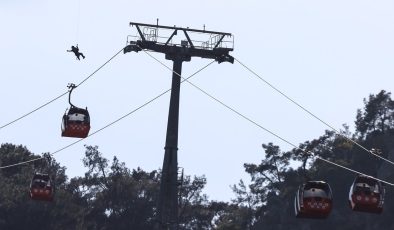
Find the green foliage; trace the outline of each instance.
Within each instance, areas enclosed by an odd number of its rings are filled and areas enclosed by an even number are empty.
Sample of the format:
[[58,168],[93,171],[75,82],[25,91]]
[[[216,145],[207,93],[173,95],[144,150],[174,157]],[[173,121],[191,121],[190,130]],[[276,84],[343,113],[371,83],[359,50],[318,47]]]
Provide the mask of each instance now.
[[[394,210],[394,188],[386,185],[386,195],[384,211],[381,215],[353,212],[348,205],[348,195],[350,186],[356,175],[320,160],[316,156],[321,157],[342,165],[388,181],[394,182],[394,173],[392,166],[382,161],[355,145],[350,139],[355,140],[365,147],[386,158],[394,160],[394,104],[388,92],[382,91],[376,95],[371,95],[364,102],[365,108],[357,111],[356,124],[356,133],[352,134],[346,124],[340,135],[328,130],[320,137],[300,144],[298,148],[285,152],[272,143],[262,145],[265,156],[259,163],[244,163],[245,171],[251,176],[251,183],[247,184],[241,179],[238,184],[230,186],[236,197],[230,202],[210,201],[203,191],[208,179],[203,176],[192,176],[185,175],[178,185],[179,197],[179,230],[209,230],[213,229],[222,230],[288,230],[305,230],[316,229],[323,230],[342,229],[347,230],[356,229],[361,230],[394,229],[391,214]],[[52,230],[68,229],[87,230],[133,229],[142,230],[154,229],[160,184],[161,171],[147,172],[140,168],[130,170],[116,156],[111,160],[106,159],[96,146],[86,146],[85,156],[81,162],[86,169],[84,176],[68,179],[64,168],[46,153],[41,156],[35,155],[24,147],[6,143],[0,146],[0,165],[7,165],[34,159],[43,158],[32,163],[0,170],[0,229],[29,229]],[[294,197],[297,190],[302,183],[309,180],[324,180],[330,184],[334,195],[334,208],[329,217],[324,220],[296,219],[294,215]],[[55,199],[53,203],[33,201],[28,197],[30,181],[34,172],[44,172],[50,175],[55,184]]]
[[355,122],[357,131],[362,138],[367,134],[373,132],[380,132],[384,133],[389,129],[393,128],[394,114],[394,103],[391,99],[391,93],[390,93],[383,90],[376,95],[370,95],[368,100],[364,99],[364,111],[358,110],[356,120]]
[[[60,166],[49,154],[43,154],[43,159],[22,166],[7,168],[0,171],[0,229],[38,229],[42,230],[73,229],[98,229],[102,230],[119,229],[154,229],[161,174],[157,171],[147,172],[139,168],[130,171],[123,162],[119,161],[115,156],[111,162],[102,156],[97,146],[86,146],[85,156],[82,161],[87,170],[83,177],[76,177],[68,180],[65,174],[65,168]],[[215,211],[211,211],[207,196],[201,193],[207,181],[204,176],[192,178],[186,175],[180,187],[180,223],[181,229],[212,229],[212,220],[215,215]],[[54,203],[31,201],[28,195],[30,181],[35,171],[49,173],[55,184],[56,190]],[[25,147],[8,144],[3,144],[0,149],[0,165],[6,165],[28,160],[41,158],[29,152]]]
[[[253,225],[253,229],[318,229],[322,230],[329,229],[357,229],[361,230],[380,229],[393,229],[394,223],[390,216],[394,206],[394,199],[391,198],[394,190],[391,186],[386,188],[386,197],[383,215],[379,215],[366,213],[352,212],[348,205],[348,196],[350,187],[356,175],[350,172],[316,159],[315,156],[319,156],[344,166],[352,168],[366,174],[379,177],[388,181],[394,181],[394,176],[392,165],[388,165],[357,146],[347,139],[353,136],[345,125],[345,130],[340,132],[345,138],[328,131],[322,136],[314,140],[305,142],[296,149],[282,154],[278,147],[274,147],[271,143],[262,147],[266,150],[266,156],[260,165],[245,164],[245,171],[249,173],[252,179],[251,188],[256,187],[260,189],[250,189],[254,196],[259,196],[263,198],[261,207],[250,207],[252,211],[262,210]],[[356,130],[358,137],[357,141],[368,149],[375,149],[375,152],[387,158],[394,159],[393,104],[389,93],[382,91],[376,95],[370,95],[369,100],[364,100],[365,108],[357,111]],[[320,220],[298,219],[294,217],[294,197],[299,185],[308,180],[324,180],[330,184],[334,195],[334,208],[328,219]],[[286,164],[288,160],[282,156],[289,156],[293,161],[301,163],[299,167],[293,169]],[[245,194],[237,190],[235,195]]]
[[[73,198],[67,193],[62,192],[66,187],[65,182],[67,178],[64,172],[66,168],[60,167],[53,159],[48,158],[48,154],[43,154],[43,158],[48,160],[40,160],[30,164],[0,170],[0,229],[34,229],[37,225],[36,229],[63,229],[71,226],[75,226],[77,218],[74,214],[75,206],[66,201]],[[34,172],[49,172],[57,178],[54,180],[56,191],[56,195],[60,197],[54,203],[36,202],[29,199],[29,184]],[[38,157],[31,153],[24,146],[17,146],[10,144],[2,144],[0,148],[0,161],[2,165],[7,164],[12,164],[18,162],[34,159]]]

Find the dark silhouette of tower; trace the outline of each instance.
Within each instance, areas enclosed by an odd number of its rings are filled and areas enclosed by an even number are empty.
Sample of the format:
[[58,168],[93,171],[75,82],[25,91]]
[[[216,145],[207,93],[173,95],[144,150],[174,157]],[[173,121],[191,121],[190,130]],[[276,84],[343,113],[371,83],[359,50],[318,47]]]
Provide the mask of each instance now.
[[[234,63],[234,58],[228,54],[233,48],[233,36],[229,33],[217,32],[213,31],[201,30],[178,27],[174,27],[146,24],[130,22],[130,26],[135,26],[139,36],[131,36],[134,40],[128,41],[128,45],[124,49],[124,53],[131,52],[138,52],[142,50],[148,50],[165,54],[165,59],[173,61],[173,69],[171,95],[169,109],[164,159],[163,164],[159,198],[157,208],[157,222],[156,229],[165,230],[176,230],[178,227],[178,163],[177,159],[178,141],[179,107],[181,76],[182,68],[182,63],[191,61],[191,57],[197,57],[213,59],[219,63],[226,62]],[[205,35],[208,39],[205,41],[193,41],[190,36],[194,34]],[[183,32],[185,39],[177,43],[173,41],[178,32]],[[165,31],[172,35],[168,37],[158,36],[159,32]]]

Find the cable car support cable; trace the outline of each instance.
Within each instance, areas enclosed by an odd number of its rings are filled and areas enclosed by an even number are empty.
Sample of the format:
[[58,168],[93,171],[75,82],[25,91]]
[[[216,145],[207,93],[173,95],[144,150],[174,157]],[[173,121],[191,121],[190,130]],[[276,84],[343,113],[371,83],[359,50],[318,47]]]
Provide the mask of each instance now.
[[[1,126],[0,125],[0,130],[7,127],[14,123],[15,123],[24,118],[30,115],[48,105],[54,102],[64,96],[70,93],[67,91],[45,103],[29,112],[7,123]],[[118,55],[123,51],[123,48],[119,51],[103,64],[87,77],[78,84],[75,86],[77,87],[81,85],[85,82],[100,70],[111,61]]]
[[[186,81],[209,97],[236,114],[251,123],[281,140],[295,148],[300,150],[306,153],[311,153],[313,152],[303,150],[294,144],[284,138],[273,132],[249,118],[210,94],[203,90],[199,87],[189,81],[188,80],[195,75],[213,63],[213,61],[202,68],[187,78],[182,77],[181,75],[175,72],[174,73],[179,76],[183,79],[181,83]],[[172,89],[168,89],[152,99],[123,116],[103,127],[96,131],[92,133],[88,136],[89,137],[111,126],[130,115],[151,103],[162,96],[170,91]],[[341,168],[351,172],[363,175],[369,176],[369,177],[382,182],[393,187],[394,183],[392,183],[376,178],[341,165],[320,157],[316,155],[316,158],[325,162]],[[0,169],[8,168],[21,165],[30,163],[39,160],[46,158],[41,157],[40,157],[26,161],[0,167]],[[78,143],[87,138],[80,139],[62,148],[57,150],[50,154],[52,156]],[[145,51],[147,54],[172,72],[173,72],[171,68],[167,66],[147,52]]]
[[360,144],[348,137],[342,134],[336,129],[310,111],[300,104],[295,101],[269,82],[263,78],[251,69],[236,58],[233,58],[239,63],[246,69],[266,84],[291,102],[303,110],[322,123],[331,129],[338,135],[342,137],[351,142],[359,147],[363,150],[393,165],[394,165],[394,162],[387,159],[369,150]]
[[55,101],[59,99],[67,94],[68,94],[68,90],[60,95],[54,98],[33,110],[13,120],[1,126],[0,125],[0,130],[26,117],[39,110]]
[[[146,102],[133,110],[112,122],[99,129],[95,131],[90,134],[85,138],[80,139],[65,146],[49,154],[52,156],[76,144],[84,140],[89,137],[94,135],[113,125],[118,122],[129,116],[146,106],[158,99],[164,95],[171,91],[171,89],[166,89],[168,90],[164,91],[155,97]],[[27,161],[19,162],[17,163],[4,166],[0,166],[0,170],[1,169],[9,168],[26,164],[36,161],[41,160],[46,158],[43,157],[38,157]],[[202,71],[216,61],[212,61],[203,67],[198,70],[188,77],[181,81],[181,83],[188,80]]]
[[310,151],[306,151],[270,130],[251,119],[239,112],[235,109],[213,96],[196,85],[189,81],[189,78],[185,78],[183,77],[179,74],[175,72],[169,67],[162,62],[146,51],[144,49],[144,52],[154,59],[160,64],[183,79],[181,82],[186,81],[194,87],[212,99],[228,109],[249,122],[261,129],[269,133],[279,139],[288,144],[296,149],[298,149],[305,153],[309,153],[316,157],[318,159],[330,164],[341,168],[357,174],[364,175],[386,184],[394,187],[394,183],[388,182],[372,176],[363,173],[352,169],[341,165],[320,157]]
[[375,177],[370,176],[355,170],[349,168],[333,162],[326,159],[322,158],[318,156],[316,158],[330,164],[344,169],[355,173],[360,175],[364,175],[374,179],[376,180],[384,183],[391,186],[394,186],[394,183],[392,183],[379,179]]

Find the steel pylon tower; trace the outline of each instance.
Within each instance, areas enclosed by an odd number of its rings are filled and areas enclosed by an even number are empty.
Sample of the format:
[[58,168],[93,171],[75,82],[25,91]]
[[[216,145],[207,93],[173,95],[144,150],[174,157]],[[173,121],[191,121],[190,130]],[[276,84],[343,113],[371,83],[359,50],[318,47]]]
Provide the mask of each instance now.
[[[135,26],[138,32],[136,36],[128,36],[128,44],[124,49],[124,53],[131,52],[138,52],[142,50],[164,53],[167,60],[173,60],[173,65],[172,84],[165,147],[159,198],[157,208],[157,222],[156,229],[165,230],[174,230],[178,229],[178,164],[177,158],[178,142],[179,107],[182,63],[191,61],[191,57],[197,57],[213,59],[219,63],[226,62],[234,63],[234,58],[228,54],[233,48],[233,36],[229,33],[211,31],[194,29],[156,25],[130,22],[130,26]],[[174,41],[178,32],[183,32],[185,38],[179,42]],[[199,37],[199,41],[190,39],[192,35]],[[200,38],[206,36],[206,40],[200,41]]]

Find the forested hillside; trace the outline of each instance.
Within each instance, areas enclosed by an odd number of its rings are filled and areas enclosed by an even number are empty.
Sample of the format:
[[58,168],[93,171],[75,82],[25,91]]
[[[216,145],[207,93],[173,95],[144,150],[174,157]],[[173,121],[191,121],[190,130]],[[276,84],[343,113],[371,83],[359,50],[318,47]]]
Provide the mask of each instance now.
[[[306,141],[291,151],[282,151],[276,143],[263,143],[264,158],[259,162],[244,162],[245,171],[251,176],[252,184],[246,184],[242,180],[232,187],[235,196],[231,202],[211,201],[203,192],[207,179],[203,176],[185,176],[179,183],[179,203],[180,229],[220,229],[227,230],[260,229],[269,230],[292,229],[296,230],[355,229],[361,230],[386,229],[394,229],[392,214],[394,210],[394,187],[385,184],[386,195],[383,214],[352,212],[348,203],[349,188],[357,174],[327,163],[318,159],[320,157],[361,172],[394,183],[394,166],[374,156],[348,140],[354,140],[369,150],[373,148],[378,155],[394,161],[394,103],[389,92],[382,91],[375,95],[371,95],[364,100],[364,107],[355,112],[355,130],[353,134],[345,124],[340,135],[330,130],[313,140]],[[154,229],[156,206],[160,184],[160,171],[147,172],[140,168],[130,170],[117,158],[107,159],[102,156],[97,146],[86,146],[83,162],[86,173],[82,177],[68,178],[63,167],[47,154],[43,154],[44,159],[27,164],[8,168],[0,169],[0,229],[34,229],[47,230],[70,229]],[[299,185],[309,180],[322,180],[329,183],[333,191],[333,209],[328,219],[316,220],[294,218],[294,197]],[[48,172],[55,184],[55,198],[53,202],[32,201],[29,197],[29,184],[34,172]],[[0,167],[36,158],[40,156],[29,151],[27,147],[4,143],[0,146]]]

